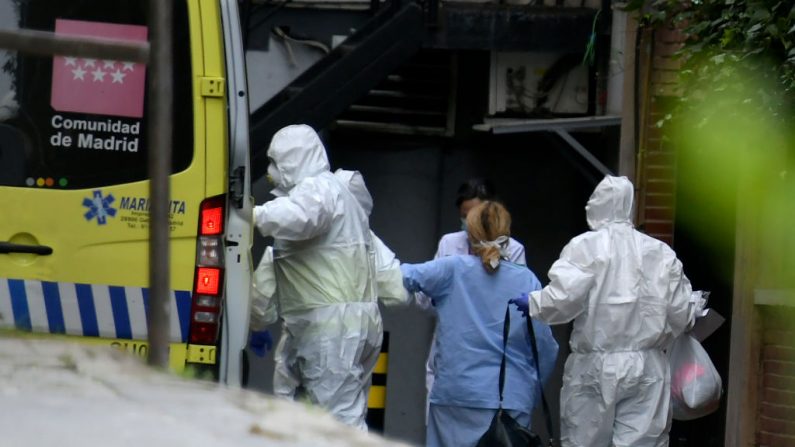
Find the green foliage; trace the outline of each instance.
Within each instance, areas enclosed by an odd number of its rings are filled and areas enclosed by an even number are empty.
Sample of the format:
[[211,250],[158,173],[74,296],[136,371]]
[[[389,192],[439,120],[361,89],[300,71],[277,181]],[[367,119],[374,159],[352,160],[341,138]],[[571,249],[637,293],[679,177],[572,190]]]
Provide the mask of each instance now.
[[[681,29],[687,38],[678,56],[684,58],[681,79],[683,88],[682,107],[703,107],[702,99],[708,96],[714,98],[713,93],[725,93],[728,101],[737,101],[775,120],[786,122],[792,120],[795,103],[795,0],[693,0],[686,2],[679,0],[633,0],[627,4],[627,10],[641,10],[643,24],[651,26],[666,26]],[[756,89],[748,89],[748,79],[755,81]],[[728,108],[715,106],[724,114]],[[715,119],[707,114],[705,120]],[[722,115],[723,119],[733,117]]]

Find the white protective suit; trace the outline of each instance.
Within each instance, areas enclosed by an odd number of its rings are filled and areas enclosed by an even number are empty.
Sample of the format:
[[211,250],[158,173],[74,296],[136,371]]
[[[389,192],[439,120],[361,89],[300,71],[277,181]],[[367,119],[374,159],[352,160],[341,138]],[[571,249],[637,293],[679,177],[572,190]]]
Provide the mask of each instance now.
[[[403,277],[400,267],[400,262],[393,251],[377,236],[371,230],[370,235],[372,242],[372,255],[375,259],[377,291],[377,297],[384,305],[394,305],[407,304],[409,300],[409,295],[403,284]],[[362,176],[358,171],[354,171],[338,169],[335,174],[348,188],[369,217],[372,211],[373,205],[372,197],[367,189]]]
[[276,289],[276,284],[275,273],[273,263],[273,251],[271,246],[268,246],[263,254],[261,259],[253,274],[251,291],[250,330],[255,331],[261,331],[266,330],[268,326],[279,320],[274,297]]
[[588,224],[592,230],[573,238],[564,248],[549,272],[550,284],[540,291],[532,292],[528,303],[530,316],[551,324],[560,324],[574,320],[570,343],[571,353],[566,361],[560,400],[561,410],[561,445],[582,447],[591,446],[667,446],[671,419],[669,361],[663,350],[674,338],[688,328],[694,320],[694,309],[690,304],[691,286],[674,251],[664,243],[634,230],[630,219],[633,197],[633,184],[624,177],[607,177],[598,184],[586,207]]
[[276,285],[275,297],[278,314],[283,320],[283,333],[275,355],[274,393],[283,397],[294,398],[298,389],[312,402],[326,408],[345,424],[365,429],[368,393],[372,372],[379,354],[382,337],[382,323],[376,299],[375,284],[375,268],[372,256],[368,216],[344,184],[331,173],[325,150],[317,134],[307,125],[292,125],[279,130],[274,136],[268,151],[271,162],[268,171],[276,186],[275,194],[282,196],[254,208],[254,221],[261,233],[274,238],[273,263]]

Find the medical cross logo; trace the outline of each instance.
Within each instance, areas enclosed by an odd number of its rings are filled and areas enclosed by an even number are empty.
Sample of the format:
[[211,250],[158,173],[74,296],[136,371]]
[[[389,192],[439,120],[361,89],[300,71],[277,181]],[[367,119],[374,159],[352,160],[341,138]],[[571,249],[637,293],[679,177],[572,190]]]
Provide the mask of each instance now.
[[105,225],[107,222],[107,216],[115,217],[117,210],[110,205],[116,200],[111,193],[104,197],[103,196],[100,190],[94,190],[92,198],[83,198],[83,206],[88,208],[88,211],[83,215],[88,222],[96,218],[98,225]]
[[[143,116],[145,85],[145,65],[122,61],[56,56],[53,60],[53,71],[51,91],[51,106],[58,111],[74,112],[139,118]],[[140,41],[147,41],[147,28],[143,26],[56,19],[55,34],[110,38],[117,40]]]

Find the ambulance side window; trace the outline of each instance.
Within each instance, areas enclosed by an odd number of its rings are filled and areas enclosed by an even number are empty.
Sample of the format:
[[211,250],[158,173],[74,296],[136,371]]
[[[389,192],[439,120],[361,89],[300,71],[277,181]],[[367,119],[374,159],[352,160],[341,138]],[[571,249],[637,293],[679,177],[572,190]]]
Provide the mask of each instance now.
[[[119,60],[100,60],[65,56],[43,57],[0,50],[0,186],[64,189],[90,188],[138,181],[147,179],[147,93],[148,74],[143,64]],[[0,0],[0,29],[23,28],[50,31],[59,35],[100,37],[138,41],[148,41],[147,3],[139,0]],[[188,169],[193,159],[193,115],[189,28],[186,1],[175,1],[173,36],[174,128],[172,173]]]

